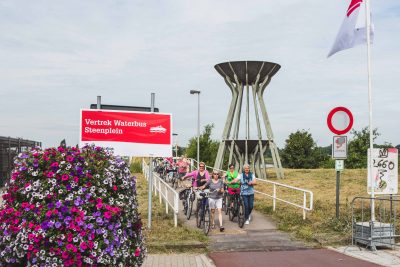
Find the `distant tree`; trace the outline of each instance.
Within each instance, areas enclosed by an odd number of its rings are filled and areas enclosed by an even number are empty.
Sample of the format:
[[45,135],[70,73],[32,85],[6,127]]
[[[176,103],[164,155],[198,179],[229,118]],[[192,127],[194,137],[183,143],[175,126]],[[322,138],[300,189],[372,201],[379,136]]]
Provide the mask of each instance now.
[[[348,157],[345,164],[347,168],[366,168],[367,166],[368,154],[368,150],[370,146],[370,139],[369,141],[370,136],[368,126],[359,131],[355,130],[352,130],[351,133],[353,137],[348,144]],[[373,141],[380,135],[377,129],[373,129]],[[379,147],[378,145],[374,145],[374,147]]]
[[317,168],[321,166],[325,162],[329,159],[329,156],[324,148],[317,147],[315,142],[311,134],[305,130],[299,130],[294,133],[291,133],[288,138],[285,142],[285,146],[281,153],[282,163],[285,167],[292,168]]
[[[211,139],[212,130],[215,126],[212,124],[207,124],[204,129],[200,136],[199,140],[200,146],[200,161],[204,162],[209,166],[213,166],[214,164],[217,153],[218,152],[219,142]],[[197,159],[197,136],[190,138],[188,145],[186,149],[186,153],[187,157]]]

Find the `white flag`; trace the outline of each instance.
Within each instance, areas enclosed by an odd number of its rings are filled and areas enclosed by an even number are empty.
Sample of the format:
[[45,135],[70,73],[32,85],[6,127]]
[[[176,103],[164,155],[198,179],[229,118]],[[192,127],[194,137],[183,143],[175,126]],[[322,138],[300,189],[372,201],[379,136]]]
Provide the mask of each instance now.
[[[366,30],[365,3],[363,0],[351,0],[351,2],[343,22],[336,38],[333,46],[331,50],[328,55],[329,57],[339,51],[351,48],[357,45],[362,44],[367,42]],[[371,28],[370,39],[372,44],[374,34],[373,27],[371,23]]]

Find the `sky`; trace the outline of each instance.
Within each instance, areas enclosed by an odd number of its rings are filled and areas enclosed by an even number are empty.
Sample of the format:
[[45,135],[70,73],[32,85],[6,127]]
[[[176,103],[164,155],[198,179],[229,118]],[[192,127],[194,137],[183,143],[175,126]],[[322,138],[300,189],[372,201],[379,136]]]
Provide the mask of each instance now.
[[[354,114],[354,129],[359,130],[368,125],[368,102],[366,46],[362,45],[326,58],[346,13],[349,1],[288,0],[284,1],[268,0],[239,1],[233,0],[169,1],[155,0],[137,1],[37,1],[1,0],[0,8],[0,136],[20,137],[43,142],[45,147],[58,145],[63,138],[70,146],[79,142],[79,114],[81,108],[88,108],[101,95],[103,104],[150,106],[150,93],[156,93],[155,105],[164,113],[171,113],[173,117],[173,131],[178,134],[176,142],[183,147],[197,133],[197,96],[188,94],[191,89],[201,90],[201,126],[214,123],[213,138],[220,139],[230,103],[230,92],[223,79],[214,69],[214,65],[225,61],[254,60],[275,62],[282,66],[267,88],[264,97],[276,142],[281,149],[290,133],[303,129],[310,132],[319,146],[329,145],[332,141],[332,135],[325,122],[330,110],[337,106],[345,106]],[[373,124],[381,134],[377,143],[389,142],[395,145],[400,144],[400,129],[398,120],[400,113],[400,0],[371,0],[371,7],[375,31],[375,37],[372,52]]]

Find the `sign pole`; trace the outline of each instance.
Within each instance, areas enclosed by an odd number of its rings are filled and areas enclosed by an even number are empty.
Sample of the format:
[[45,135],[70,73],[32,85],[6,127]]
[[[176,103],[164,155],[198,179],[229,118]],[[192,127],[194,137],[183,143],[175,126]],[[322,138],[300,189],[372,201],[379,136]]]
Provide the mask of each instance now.
[[372,169],[373,162],[372,161],[373,140],[372,117],[372,93],[371,70],[371,50],[370,41],[371,37],[370,34],[371,30],[370,11],[370,1],[366,0],[365,3],[366,19],[367,51],[368,85],[369,108],[369,118],[370,150],[369,158],[370,172],[370,176],[369,178],[371,182],[371,221],[375,221],[375,207],[374,198],[375,196],[374,191],[375,183],[373,178]]
[[340,171],[337,170],[336,173],[336,218],[339,219],[339,202],[340,186]]
[[97,96],[97,106],[96,107],[97,109],[101,109],[101,96]]
[[[152,154],[150,154],[149,161],[149,171],[148,190],[148,229],[151,229],[152,211],[152,198],[153,170],[153,159]],[[151,93],[151,112],[154,113],[154,107],[155,97],[155,93]]]

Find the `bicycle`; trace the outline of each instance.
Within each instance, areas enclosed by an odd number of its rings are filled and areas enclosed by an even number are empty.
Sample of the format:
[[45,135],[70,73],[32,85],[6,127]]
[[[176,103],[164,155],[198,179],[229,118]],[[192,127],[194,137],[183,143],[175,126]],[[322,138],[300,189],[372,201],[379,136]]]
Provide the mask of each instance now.
[[193,186],[188,187],[190,188],[185,189],[185,195],[183,199],[184,214],[186,215],[187,220],[189,220],[191,216],[192,213],[193,203],[195,199],[195,195],[194,193]]
[[[243,199],[240,194],[233,194],[235,195],[231,195],[231,201],[228,208],[229,218],[230,221],[233,221],[235,217],[238,217],[238,224],[240,228],[243,228],[245,220],[244,204]],[[233,206],[231,206],[231,203],[233,203]]]
[[172,188],[177,189],[178,185],[178,182],[179,176],[178,172],[176,168],[175,168],[170,172],[173,172],[172,176],[170,180],[172,187]]
[[208,198],[210,193],[209,189],[206,189],[199,193],[202,199],[198,199],[197,207],[196,212],[196,224],[198,228],[202,228],[203,226],[203,231],[205,235],[208,235],[210,229],[210,225],[211,217],[210,210],[208,202]]

